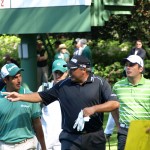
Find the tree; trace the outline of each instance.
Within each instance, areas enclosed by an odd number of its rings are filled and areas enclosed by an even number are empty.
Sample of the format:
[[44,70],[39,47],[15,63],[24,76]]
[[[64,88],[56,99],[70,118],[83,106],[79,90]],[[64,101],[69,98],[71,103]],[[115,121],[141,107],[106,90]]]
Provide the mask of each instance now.
[[20,38],[16,37],[18,36],[12,35],[13,36],[7,35],[3,35],[1,36],[0,37],[0,57],[1,55],[0,60],[0,68],[4,63],[3,58],[6,54],[10,54],[11,56],[11,57],[15,58],[18,62],[20,61],[18,57],[18,45],[20,42],[21,41]]
[[[97,34],[91,37],[97,37],[105,40],[108,39],[115,39],[120,41],[121,44],[124,41],[131,40],[129,41],[134,41],[138,39],[142,39],[142,41],[146,41],[146,43],[147,45],[149,40],[150,42],[150,25],[149,27],[150,21],[150,1],[146,0],[135,0],[135,6],[132,8],[131,13],[133,14],[129,15],[111,15],[108,22],[107,21],[105,25],[106,26],[93,28],[93,32],[94,31],[92,34]],[[95,29],[96,30],[98,31],[96,33]]]

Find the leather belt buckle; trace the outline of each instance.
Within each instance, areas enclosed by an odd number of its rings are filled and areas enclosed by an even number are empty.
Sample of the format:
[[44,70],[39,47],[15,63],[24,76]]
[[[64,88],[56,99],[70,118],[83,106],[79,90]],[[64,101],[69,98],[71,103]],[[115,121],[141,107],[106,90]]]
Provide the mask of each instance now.
[[120,127],[125,128],[129,129],[128,128],[130,127],[125,124],[120,124]]

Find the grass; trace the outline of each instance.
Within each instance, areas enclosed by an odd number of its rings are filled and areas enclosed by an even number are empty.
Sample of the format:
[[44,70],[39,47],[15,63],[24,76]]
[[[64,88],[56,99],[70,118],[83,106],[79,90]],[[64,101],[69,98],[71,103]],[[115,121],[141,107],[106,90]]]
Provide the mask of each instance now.
[[[113,133],[110,138],[110,150],[117,150],[117,132],[116,128],[115,128]],[[108,115],[110,113],[105,113],[104,116],[104,125],[103,126],[105,130],[106,123],[107,125]],[[109,150],[109,145],[107,140],[106,146],[106,150]]]

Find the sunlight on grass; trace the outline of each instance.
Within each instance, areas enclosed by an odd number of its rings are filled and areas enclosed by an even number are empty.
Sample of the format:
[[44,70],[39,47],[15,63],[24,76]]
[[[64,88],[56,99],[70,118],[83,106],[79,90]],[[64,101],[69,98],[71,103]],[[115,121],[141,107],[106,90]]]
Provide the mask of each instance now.
[[106,150],[117,150],[117,146],[112,146],[111,144],[110,149],[109,148],[107,145]]

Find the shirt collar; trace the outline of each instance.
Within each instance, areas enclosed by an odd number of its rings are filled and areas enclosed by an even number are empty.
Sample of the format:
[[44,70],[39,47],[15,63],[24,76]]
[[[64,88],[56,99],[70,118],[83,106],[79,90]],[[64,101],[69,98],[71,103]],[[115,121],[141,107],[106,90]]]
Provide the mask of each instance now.
[[[94,78],[93,73],[89,73],[89,75],[87,79],[83,84],[84,86],[84,84],[94,82]],[[79,84],[73,81],[71,81],[72,83],[77,84]]]
[[134,85],[128,81],[128,78],[125,79],[125,83],[129,85],[134,86],[143,85],[145,82],[145,78],[142,76],[139,82],[135,85]]
[[87,79],[86,83],[94,82],[94,78],[92,73],[89,73],[88,79]]
[[[21,86],[18,93],[24,93],[24,88]],[[3,92],[7,92],[6,89],[6,84],[1,91]]]

